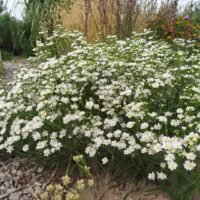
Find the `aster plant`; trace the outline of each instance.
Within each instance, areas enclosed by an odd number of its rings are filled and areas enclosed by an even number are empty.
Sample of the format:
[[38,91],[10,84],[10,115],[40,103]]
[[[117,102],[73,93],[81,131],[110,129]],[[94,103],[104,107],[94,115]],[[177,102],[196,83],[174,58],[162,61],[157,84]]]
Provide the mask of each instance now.
[[[67,155],[77,152],[85,154],[88,158],[97,159],[105,165],[117,161],[123,165],[123,159],[128,159],[126,167],[134,162],[141,163],[143,172],[149,179],[154,180],[158,179],[162,180],[167,179],[167,175],[174,172],[180,168],[189,171],[196,169],[200,147],[200,51],[195,45],[195,41],[190,41],[186,52],[183,39],[177,39],[173,41],[176,46],[175,50],[165,42],[155,40],[152,32],[134,33],[130,38],[123,40],[118,40],[116,36],[109,36],[105,42],[98,42],[94,44],[88,44],[80,32],[67,32],[58,27],[44,42],[38,41],[35,50],[35,56],[29,59],[29,64],[21,67],[16,74],[16,80],[11,83],[12,88],[9,92],[2,88],[0,92],[0,115],[1,119],[0,128],[0,151],[12,154],[20,152],[31,153],[37,157],[54,159],[59,158],[66,159]],[[44,37],[46,33],[40,33]]]

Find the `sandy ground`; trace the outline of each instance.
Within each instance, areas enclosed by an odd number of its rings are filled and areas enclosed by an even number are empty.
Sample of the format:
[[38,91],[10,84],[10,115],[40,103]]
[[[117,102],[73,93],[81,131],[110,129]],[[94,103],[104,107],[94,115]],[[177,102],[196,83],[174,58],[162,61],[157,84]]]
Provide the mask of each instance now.
[[18,68],[19,70],[20,66],[25,64],[26,62],[27,61],[23,58],[16,58],[10,61],[5,61],[3,62],[3,66],[5,70],[5,74],[4,83],[6,84],[12,81],[13,79],[14,81],[15,76],[16,75],[14,75]]

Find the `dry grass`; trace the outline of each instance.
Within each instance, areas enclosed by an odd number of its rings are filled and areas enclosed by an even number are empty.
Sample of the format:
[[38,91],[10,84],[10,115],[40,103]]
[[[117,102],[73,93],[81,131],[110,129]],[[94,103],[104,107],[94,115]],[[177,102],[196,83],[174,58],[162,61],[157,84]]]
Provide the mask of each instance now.
[[[119,25],[117,21],[117,16],[118,8],[115,0],[92,0],[91,5],[89,9],[88,20],[88,25],[87,38],[91,41],[104,38],[106,35],[113,34],[117,34],[117,26]],[[75,0],[75,1],[70,11],[67,13],[63,11],[60,15],[61,15],[61,21],[64,27],[70,30],[78,30],[86,33],[84,25],[86,17],[86,13],[85,0]],[[152,1],[144,0],[136,0],[137,4],[134,8],[133,18],[133,30],[142,31],[147,25],[147,21],[149,18],[149,12],[154,12],[156,10],[151,8],[152,10],[150,11],[148,7],[155,5],[156,0]],[[120,29],[123,29],[125,24],[121,19],[121,25]],[[123,7],[120,7],[121,11],[119,13],[124,12]],[[124,8],[127,9],[127,7]]]
[[[98,1],[96,0],[91,2],[91,6],[88,21],[88,33],[87,38],[91,41],[102,38],[105,35],[114,33],[114,19],[112,10],[110,4],[108,7],[107,13],[109,13],[108,20],[109,18],[109,20],[108,24],[109,28],[105,29],[102,24],[100,13],[98,7]],[[69,30],[76,30],[84,32],[85,9],[84,0],[76,0],[70,11],[67,13],[65,12],[61,13],[61,19],[63,26]]]

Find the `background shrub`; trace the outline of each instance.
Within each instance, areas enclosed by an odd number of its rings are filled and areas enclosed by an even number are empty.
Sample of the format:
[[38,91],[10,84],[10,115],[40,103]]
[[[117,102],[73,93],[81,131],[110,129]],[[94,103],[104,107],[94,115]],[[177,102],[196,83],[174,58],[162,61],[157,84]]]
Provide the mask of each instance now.
[[175,21],[169,22],[163,18],[158,17],[160,16],[155,16],[154,20],[150,22],[149,27],[150,28],[155,31],[157,35],[160,39],[164,39],[170,41],[171,41],[175,38],[183,38],[187,40],[192,39],[199,39],[200,30],[200,26],[198,22],[194,19],[189,16],[181,16],[175,19]]
[[4,51],[3,58],[8,58],[8,55],[24,55],[30,55],[30,54],[32,51],[32,46],[31,46],[29,38],[30,38],[30,29],[24,22],[16,20],[15,18],[10,16],[10,14],[6,13],[0,15],[0,31],[1,29],[0,36],[0,48]]

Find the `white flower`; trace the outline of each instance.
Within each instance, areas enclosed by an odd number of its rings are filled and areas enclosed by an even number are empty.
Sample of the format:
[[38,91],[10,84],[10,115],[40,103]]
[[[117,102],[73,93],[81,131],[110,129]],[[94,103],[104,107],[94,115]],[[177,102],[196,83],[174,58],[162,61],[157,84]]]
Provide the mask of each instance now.
[[189,160],[195,160],[196,156],[192,151],[191,153],[188,153],[184,156]]
[[159,116],[158,119],[160,122],[167,122],[167,117],[163,116]]
[[14,149],[13,150],[13,146],[8,146],[6,150],[7,150],[8,153],[12,153]]
[[164,169],[166,167],[166,163],[162,162],[163,163],[160,163],[161,168]]
[[125,91],[120,93],[121,96],[130,96],[132,92],[130,89],[126,89]]
[[54,150],[61,150],[59,149],[63,146],[62,145],[59,141],[55,139],[51,139],[50,141],[50,145],[54,148],[56,149]]
[[60,137],[62,140],[63,136],[64,138],[66,134],[66,129],[65,131],[64,129],[60,131],[59,139]]
[[184,112],[182,108],[178,108],[176,111],[177,113],[182,114]]
[[104,166],[108,161],[109,161],[107,157],[103,157],[105,158],[102,158],[102,162]]
[[45,157],[48,157],[51,153],[49,149],[45,149],[43,152]]
[[172,161],[168,161],[167,164],[168,164],[168,168],[172,171],[174,171],[178,166],[176,162]]
[[158,173],[160,172],[157,172],[157,178],[161,180],[163,180],[167,179],[166,173],[165,175],[163,172]]
[[156,112],[152,112],[152,113],[147,114],[152,117],[156,117],[157,115],[157,113]]
[[165,160],[168,161],[173,161],[175,158],[174,154],[168,154],[165,156]]
[[47,141],[41,141],[37,143],[36,149],[44,149],[46,147]]
[[157,124],[155,124],[153,128],[156,130],[161,130],[162,128],[161,124],[159,123]]
[[158,88],[159,87],[159,83],[158,82],[154,82],[152,85],[153,88]]
[[165,116],[167,117],[172,116],[173,113],[169,112],[165,112]]
[[94,157],[96,153],[96,149],[93,147],[87,146],[89,147],[86,147],[85,153],[89,155],[90,157]]
[[135,124],[135,122],[131,122],[131,121],[127,123],[126,126],[128,128],[132,128]]
[[32,120],[32,129],[35,130],[41,128],[43,126],[43,122],[41,118],[40,120],[40,117],[34,117]]
[[188,160],[187,159],[184,163],[184,168],[188,171],[190,171],[196,167],[196,163],[192,162]]
[[163,149],[162,148],[161,144],[157,143],[158,144],[153,145],[153,149],[155,152],[159,152]]
[[178,120],[171,120],[170,124],[172,124],[170,125],[176,127],[180,125],[180,121]]
[[200,151],[200,145],[197,145],[196,148],[197,151]]
[[116,125],[118,121],[118,119],[116,118],[112,118],[114,119],[105,119],[104,124],[105,124],[105,128],[110,128],[116,126]]
[[119,138],[120,137],[122,133],[121,130],[117,130],[113,133],[114,137]]
[[154,172],[148,174],[148,179],[151,180],[155,180],[155,179],[156,176]]
[[69,99],[70,98],[62,97],[61,99],[61,103],[62,102],[66,104],[68,104],[70,102]]
[[86,102],[86,103],[85,107],[90,110],[91,110],[94,105],[93,101],[90,101]]
[[32,137],[33,137],[34,141],[36,141],[42,138],[41,137],[41,136],[39,132],[35,132]]
[[55,132],[53,132],[52,134],[51,132],[50,138],[53,140],[57,138],[58,136],[59,135]]
[[28,146],[27,144],[23,146],[22,150],[25,152],[27,152],[29,149],[29,144]]
[[143,129],[147,129],[149,126],[149,124],[145,122],[141,124],[140,128]]
[[43,131],[42,133],[42,137],[48,137],[48,131]]

